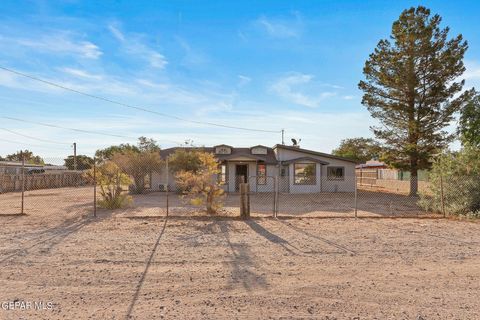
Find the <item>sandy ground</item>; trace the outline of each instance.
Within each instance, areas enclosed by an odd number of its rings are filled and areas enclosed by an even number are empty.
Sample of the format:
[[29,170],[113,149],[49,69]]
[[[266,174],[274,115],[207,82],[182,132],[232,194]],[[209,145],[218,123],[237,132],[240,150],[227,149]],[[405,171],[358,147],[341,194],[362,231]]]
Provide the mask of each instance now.
[[[258,213],[253,220],[242,221],[235,218],[235,208],[227,205],[222,217],[208,217],[193,209],[173,206],[167,219],[163,210],[155,206],[164,199],[154,195],[137,196],[135,208],[112,212],[99,209],[97,218],[92,217],[89,188],[36,191],[28,195],[27,215],[0,215],[0,319],[266,319],[270,318],[333,319],[480,319],[480,256],[479,223],[436,218],[386,218],[371,209],[370,218],[353,219],[349,211],[341,212],[335,217],[332,210],[327,210],[328,215],[293,214],[274,219],[267,214]],[[17,194],[0,195],[0,207]],[[320,201],[336,202],[336,198],[320,197]],[[32,303],[28,310],[21,310],[22,304]],[[8,304],[15,301],[17,305],[13,311]],[[38,311],[38,302],[44,302],[44,308]]]

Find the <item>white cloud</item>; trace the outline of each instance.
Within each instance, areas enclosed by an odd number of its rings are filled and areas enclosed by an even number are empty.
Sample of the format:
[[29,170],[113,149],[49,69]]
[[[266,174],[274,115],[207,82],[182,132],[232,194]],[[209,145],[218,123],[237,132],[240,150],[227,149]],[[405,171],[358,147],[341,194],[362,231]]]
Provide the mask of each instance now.
[[176,35],[175,40],[183,50],[184,52],[184,56],[182,60],[182,64],[192,66],[205,64],[209,60],[208,58],[204,53],[197,49],[192,48],[192,47],[189,42],[188,42],[183,38],[177,36]]
[[139,57],[143,59],[148,62],[150,66],[156,68],[160,69],[164,69],[168,63],[166,57],[162,54],[146,45],[143,40],[141,36],[137,35],[125,35],[119,28],[112,24],[109,24],[108,28],[112,34],[122,45],[125,51],[133,57]]
[[78,56],[83,58],[92,59],[98,59],[103,53],[99,47],[90,41],[80,40],[74,39],[78,37],[71,32],[57,31],[47,35],[37,35],[30,38],[18,38],[0,37],[3,43],[7,44],[20,46],[31,49],[37,52],[44,52]]
[[92,74],[86,71],[78,69],[65,67],[65,68],[60,69],[64,72],[71,75],[83,78],[96,80],[100,80],[103,78],[101,77],[103,76],[99,75]]
[[344,100],[351,100],[355,99],[355,96],[351,95],[346,95],[342,97]]
[[238,79],[239,79],[238,83],[238,87],[242,87],[246,85],[251,82],[251,78],[247,76],[243,75],[238,75]]
[[257,26],[267,34],[274,38],[296,38],[300,37],[303,31],[303,22],[301,16],[295,12],[294,17],[284,18],[274,18],[263,16],[260,17],[253,23]]
[[124,42],[126,40],[125,37],[121,31],[114,26],[113,25],[109,25],[108,28],[114,37],[118,40],[122,42]]
[[321,102],[325,99],[336,95],[336,92],[329,91],[325,91],[318,94],[308,94],[305,90],[301,90],[303,86],[311,84],[312,80],[314,77],[313,75],[298,73],[292,73],[276,80],[270,87],[270,91],[276,94],[280,97],[292,103],[314,108],[320,106]]
[[466,61],[466,70],[464,74],[464,78],[467,80],[478,79],[480,79],[480,63],[473,61]]

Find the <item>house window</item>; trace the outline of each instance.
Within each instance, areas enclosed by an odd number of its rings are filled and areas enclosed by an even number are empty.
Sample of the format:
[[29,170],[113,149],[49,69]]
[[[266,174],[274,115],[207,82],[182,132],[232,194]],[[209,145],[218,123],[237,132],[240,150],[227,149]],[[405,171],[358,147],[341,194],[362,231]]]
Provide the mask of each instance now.
[[315,185],[316,183],[316,164],[312,163],[295,163],[294,166],[294,184],[303,185]]
[[219,182],[222,184],[226,184],[227,182],[227,166],[226,164],[222,164],[220,165]]
[[257,184],[260,185],[265,185],[266,183],[266,165],[262,163],[263,164],[258,163],[260,164],[257,164]]
[[344,180],[344,167],[328,167],[327,170],[327,179],[330,180]]

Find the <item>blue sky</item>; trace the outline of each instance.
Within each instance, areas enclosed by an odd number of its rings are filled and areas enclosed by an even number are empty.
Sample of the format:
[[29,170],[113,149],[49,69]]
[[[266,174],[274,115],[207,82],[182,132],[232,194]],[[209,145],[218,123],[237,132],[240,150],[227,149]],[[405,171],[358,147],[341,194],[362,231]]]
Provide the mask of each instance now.
[[[375,123],[361,104],[361,93],[357,88],[365,61],[379,40],[389,36],[392,23],[405,8],[422,4],[443,16],[443,25],[451,27],[451,35],[462,33],[469,42],[470,48],[465,57],[467,86],[480,87],[480,29],[478,25],[479,1],[216,1],[105,1],[1,1],[0,6],[0,65],[92,94],[184,118],[259,129],[278,130],[285,128],[287,143],[292,138],[302,138],[302,147],[329,152],[344,138],[372,135],[368,127]],[[190,138],[197,145],[229,144],[243,146],[262,144],[271,146],[280,142],[281,134],[240,131],[178,121],[103,102],[35,82],[0,70],[0,115],[73,128],[101,131],[128,137],[124,138],[92,135],[0,118],[0,156],[26,147],[45,157],[62,157],[72,152],[69,144],[76,140],[79,153],[92,155],[96,149],[124,142],[135,142],[133,138],[143,135],[154,138],[165,148]],[[41,141],[18,135],[18,133],[37,138]]]

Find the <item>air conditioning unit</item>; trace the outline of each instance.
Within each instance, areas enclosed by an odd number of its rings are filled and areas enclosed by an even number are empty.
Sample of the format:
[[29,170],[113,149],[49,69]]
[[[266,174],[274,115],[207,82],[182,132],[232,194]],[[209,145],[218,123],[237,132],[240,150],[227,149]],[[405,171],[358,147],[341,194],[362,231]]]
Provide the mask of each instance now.
[[158,187],[159,185],[159,191],[166,192],[167,190],[167,185],[163,184],[159,184]]

